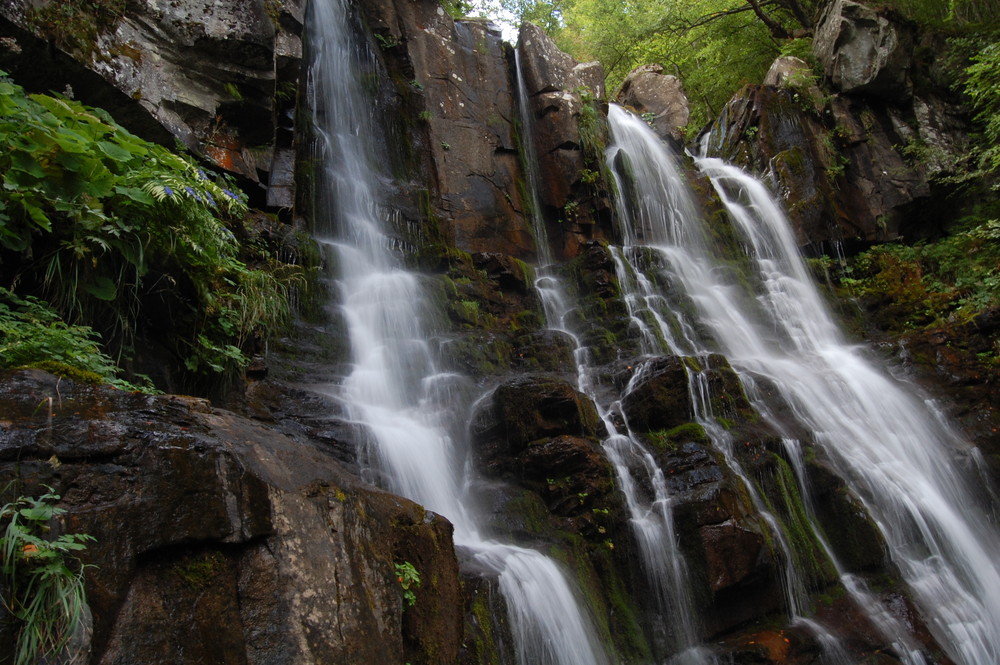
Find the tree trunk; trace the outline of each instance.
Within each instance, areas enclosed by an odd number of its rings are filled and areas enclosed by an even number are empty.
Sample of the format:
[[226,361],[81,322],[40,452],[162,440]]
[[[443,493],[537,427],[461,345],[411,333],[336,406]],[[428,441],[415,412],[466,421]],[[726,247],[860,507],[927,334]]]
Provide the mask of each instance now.
[[761,7],[759,0],[746,0],[756,15],[768,28],[772,36],[776,39],[782,39],[790,37],[788,31],[779,23],[766,14]]

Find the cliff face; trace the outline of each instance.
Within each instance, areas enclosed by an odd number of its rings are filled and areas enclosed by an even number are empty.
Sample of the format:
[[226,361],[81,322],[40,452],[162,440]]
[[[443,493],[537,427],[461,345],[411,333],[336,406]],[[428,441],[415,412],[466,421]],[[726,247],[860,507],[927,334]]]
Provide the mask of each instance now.
[[[535,287],[533,213],[541,217],[560,265],[553,267],[579,303],[570,321],[593,358],[601,390],[622,398],[621,413],[664,471],[704,639],[733,663],[810,663],[820,651],[815,635],[785,615],[783,562],[763,516],[732,467],[693,420],[689,368],[701,361],[737,449],[734,456],[795,539],[817,615],[838,631],[854,658],[896,664],[886,640],[843,592],[836,571],[802,521],[805,510],[777,429],[764,425],[726,358],[656,357],[635,377],[641,346],[616,274],[609,181],[602,161],[607,139],[605,90],[598,66],[573,62],[533,25],[522,29],[518,50],[533,133],[518,120],[516,56],[494,27],[482,21],[455,21],[433,0],[375,0],[354,3],[355,20],[376,65],[370,88],[382,126],[394,230],[406,262],[423,273],[434,301],[433,327],[443,370],[462,373],[479,395],[467,434],[493,533],[547,551],[574,575],[603,639],[624,663],[661,662],[669,640],[641,573],[629,515],[601,441],[604,434],[593,400],[576,390],[575,340],[548,327]],[[85,554],[92,631],[82,663],[516,663],[497,580],[457,557],[448,520],[362,481],[365,434],[332,398],[311,391],[308,384],[344,373],[343,333],[334,310],[275,343],[269,379],[253,380],[226,412],[194,398],[137,395],[79,385],[35,372],[8,373],[0,381],[0,477],[18,480],[9,492],[30,494],[51,485],[68,511],[56,529],[96,536]],[[12,0],[2,4],[4,47],[0,66],[44,89],[70,86],[82,100],[107,106],[138,132],[165,141],[176,137],[205,159],[260,185],[256,203],[308,219],[311,163],[302,133],[304,0],[133,1],[83,41],[45,32],[31,3]],[[775,71],[769,85],[749,87],[731,101],[713,128],[709,149],[770,177],[784,196],[802,245],[885,239],[907,234],[907,215],[929,195],[928,164],[911,164],[898,147],[913,135],[961,150],[954,109],[939,98],[914,91],[904,51],[913,40],[882,17],[857,14],[853,2],[837,0],[823,20],[820,57],[841,94],[823,101],[793,76]],[[852,572],[879,582],[879,595],[929,653],[935,647],[884,556],[885,544],[863,507],[818,448],[810,447],[806,474],[836,556]],[[651,70],[637,73],[621,101],[654,116],[654,126],[673,141],[686,113],[679,83]],[[855,49],[875,48],[876,71],[861,71],[836,30],[870,30]],[[422,575],[414,606],[406,604],[395,569],[410,562]],[[533,210],[522,142],[533,141],[539,172],[538,210]],[[789,430],[809,441],[785,404]],[[32,73],[32,58],[54,64]],[[0,631],[0,654],[13,638]],[[691,176],[708,201],[706,181]],[[31,34],[48,34],[52,47]]]
[[888,11],[879,12],[849,0],[827,3],[817,25],[813,50],[833,94],[822,94],[809,65],[795,58],[779,58],[762,86],[748,86],[729,102],[709,130],[708,151],[768,176],[784,197],[801,245],[846,245],[849,249],[903,237],[914,238],[938,230],[926,207],[931,201],[931,178],[953,165],[967,149],[968,116],[942,78],[940,65],[934,61],[935,36],[917,34],[916,28]]

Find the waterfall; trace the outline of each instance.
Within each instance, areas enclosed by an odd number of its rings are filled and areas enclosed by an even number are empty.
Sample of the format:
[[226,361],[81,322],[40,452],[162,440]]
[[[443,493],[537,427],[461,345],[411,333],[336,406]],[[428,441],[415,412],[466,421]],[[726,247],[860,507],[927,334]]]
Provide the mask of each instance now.
[[463,437],[469,409],[455,396],[463,391],[463,377],[438,370],[425,326],[427,304],[419,276],[405,270],[397,255],[382,184],[385,180],[375,148],[378,126],[362,83],[362,75],[375,73],[374,57],[352,39],[350,0],[315,0],[309,4],[309,42],[314,54],[307,84],[318,137],[318,173],[315,234],[336,270],[335,281],[352,351],[349,375],[340,383],[327,386],[323,390],[342,403],[350,419],[366,432],[372,478],[384,487],[420,503],[453,521],[455,541],[463,553],[497,576],[507,607],[520,665],[605,665],[609,660],[595,638],[596,632],[561,567],[539,552],[486,538],[466,488],[472,484],[461,461],[466,455]]
[[[885,539],[891,555],[936,640],[955,663],[978,665],[1000,661],[1000,580],[998,535],[978,508],[979,498],[960,472],[954,458],[971,452],[924,399],[869,361],[863,348],[847,344],[823,303],[798,252],[787,220],[764,186],[740,170],[714,159],[697,159],[698,168],[712,180],[738,233],[752,274],[749,280],[732,279],[732,270],[712,253],[708,223],[691,209],[671,159],[651,130],[621,109],[613,108],[610,116],[615,143],[608,158],[623,180],[620,206],[625,242],[650,245],[662,259],[662,270],[671,286],[671,293],[636,292],[634,319],[664,323],[659,338],[673,337],[665,350],[675,353],[723,352],[752,394],[753,379],[763,377],[775,388],[867,509]],[[868,613],[882,630],[901,630],[901,626],[878,608],[869,606]],[[923,663],[905,634],[897,637],[906,663]],[[779,432],[784,429],[764,405],[761,412]],[[836,649],[827,649],[827,658],[836,660]],[[790,613],[797,614],[794,599],[789,599]],[[854,580],[841,572],[847,586]]]
[[[670,498],[663,471],[658,467],[653,456],[627,428],[620,433],[615,416],[619,403],[605,404],[597,397],[593,363],[590,351],[568,323],[575,303],[567,296],[567,290],[553,264],[553,257],[538,197],[537,158],[534,148],[532,114],[524,80],[519,47],[515,49],[519,114],[524,167],[532,202],[532,219],[538,257],[535,287],[542,302],[549,328],[567,335],[573,343],[577,377],[577,388],[594,402],[606,431],[602,447],[615,472],[615,477],[629,512],[629,523],[641,555],[642,568],[657,619],[654,631],[671,665],[710,665],[716,662],[710,651],[700,645],[700,632],[690,596],[687,567],[677,543]],[[645,485],[653,489],[651,495],[640,488]]]
[[735,352],[733,334],[718,334],[734,365],[773,380],[875,519],[886,540],[893,558],[936,639],[955,662],[969,665],[1000,661],[1000,539],[978,507],[981,503],[954,460],[958,454],[972,455],[968,445],[937,415],[933,406],[868,360],[862,349],[846,344],[828,312],[799,255],[787,220],[764,186],[740,170],[714,159],[702,158],[697,165],[712,181],[749,245],[765,288],[759,299],[769,322],[781,333],[786,343],[759,355]]

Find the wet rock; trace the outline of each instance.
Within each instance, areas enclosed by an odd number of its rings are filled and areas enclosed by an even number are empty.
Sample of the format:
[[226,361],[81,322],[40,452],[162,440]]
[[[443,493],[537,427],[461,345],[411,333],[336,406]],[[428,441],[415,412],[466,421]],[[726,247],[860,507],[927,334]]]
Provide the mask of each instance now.
[[833,97],[822,116],[816,112],[810,92],[749,85],[728,103],[713,127],[709,154],[718,155],[758,173],[767,173],[786,203],[786,211],[801,245],[839,243],[867,243],[897,238],[906,224],[913,225],[913,203],[929,195],[928,173],[924,165],[908,163],[899,148],[917,133],[889,108],[845,95]]
[[537,26],[526,22],[521,28],[518,43],[523,83],[532,119],[533,141],[538,163],[540,212],[547,222],[548,237],[557,256],[572,257],[578,253],[582,244],[595,237],[609,238],[608,218],[611,203],[601,192],[599,180],[604,147],[607,137],[606,121],[599,109],[604,106],[605,91],[603,70],[599,63],[579,63],[558,49],[553,41]]
[[[82,101],[102,105],[115,116],[121,110],[125,124],[143,130],[151,127],[150,119],[195,152],[212,160],[216,165],[266,187],[271,170],[278,174],[271,196],[276,205],[288,205],[292,178],[288,176],[287,154],[274,148],[292,148],[292,132],[281,130],[279,116],[291,117],[301,60],[302,3],[298,0],[273,3],[257,0],[184,0],[165,4],[148,0],[130,2],[123,13],[104,23],[97,22],[93,34],[84,39],[71,19],[48,35],[32,21],[28,6],[44,11],[52,2],[34,3],[16,0],[4,4],[1,14],[15,26],[53,40],[70,56],[62,72],[50,67],[43,89],[61,89],[60,78],[77,92]],[[153,139],[162,139],[162,133],[142,132]],[[25,71],[29,83],[36,78],[31,71]],[[107,89],[119,91],[117,98]]]
[[[192,398],[141,395],[77,384],[38,372],[6,372],[0,379],[0,474],[20,481],[20,491],[30,495],[50,485],[67,511],[57,526],[62,532],[91,534],[97,539],[80,555],[87,568],[88,599],[93,615],[93,662],[304,662],[348,662],[360,657],[375,662],[456,662],[461,636],[461,601],[450,524],[409,501],[371,489],[346,474],[329,453]],[[393,567],[404,560],[413,563],[423,576],[418,605],[405,611]]]
[[850,0],[832,0],[825,7],[818,21],[813,44],[813,52],[824,68],[826,75],[838,91],[852,94],[863,93],[881,98],[893,104],[905,103],[912,93],[912,82],[910,76],[913,36],[911,30],[894,15],[884,10],[880,11]]
[[671,137],[678,141],[682,140],[682,130],[686,127],[690,113],[688,101],[680,80],[673,75],[664,75],[662,65],[645,65],[634,70],[626,77],[617,96],[619,103],[632,108],[640,115],[652,114],[651,125],[663,138]]
[[448,242],[468,252],[500,252],[523,259],[533,252],[533,240],[523,212],[528,209],[517,183],[521,177],[513,128],[514,98],[506,50],[499,29],[484,20],[454,21],[435,0],[381,0],[359,6],[375,31],[381,55],[396,86],[396,94],[408,100],[403,112],[409,115],[403,141],[411,141],[418,165],[412,177],[423,181],[423,196],[433,193],[429,202]]
[[476,415],[472,428],[472,434],[479,453],[488,466],[495,464],[508,465],[503,459],[523,453],[529,444],[542,439],[564,435],[592,437],[598,433],[600,424],[596,409],[591,401],[573,388],[568,382],[543,376],[521,375],[497,387],[488,403]]
[[632,389],[622,400],[622,410],[632,430],[639,432],[650,432],[656,430],[670,430],[691,420],[693,406],[689,394],[687,369],[682,358],[675,356],[657,358],[644,364],[633,381]]
[[745,528],[730,519],[719,524],[709,525],[700,529],[701,545],[705,553],[705,566],[710,589],[715,592],[743,583],[760,572],[764,547],[764,539],[760,534]]

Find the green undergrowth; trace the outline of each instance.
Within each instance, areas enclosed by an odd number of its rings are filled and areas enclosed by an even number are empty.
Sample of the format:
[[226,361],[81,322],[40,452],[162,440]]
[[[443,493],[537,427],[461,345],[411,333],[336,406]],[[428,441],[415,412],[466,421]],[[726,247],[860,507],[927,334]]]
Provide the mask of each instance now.
[[[7,78],[0,78],[0,174],[0,265],[4,366],[30,366],[50,360],[107,378],[116,374],[112,366],[135,355],[137,340],[148,334],[162,344],[180,369],[192,377],[230,376],[248,364],[246,351],[287,318],[291,291],[305,282],[306,269],[279,261],[266,251],[242,247],[237,236],[248,237],[246,197],[225,177],[206,172],[193,160],[136,137],[117,125],[106,112],[54,95],[29,95]],[[42,343],[26,332],[34,325]]]
[[0,602],[10,615],[16,631],[16,644],[9,661],[15,665],[29,665],[42,662],[67,662],[67,648],[73,636],[81,630],[86,604],[83,569],[76,557],[95,538],[86,534],[63,534],[56,536],[49,533],[53,521],[66,511],[56,505],[61,497],[50,491],[39,497],[21,496],[0,507],[0,523],[4,524],[0,537]]
[[858,298],[876,314],[883,327],[896,333],[949,324],[962,324],[972,320],[983,311],[1000,306],[1000,220],[991,219],[968,225],[964,229],[940,240],[909,245],[893,243],[876,246],[860,254],[845,268],[838,284],[850,295]]

